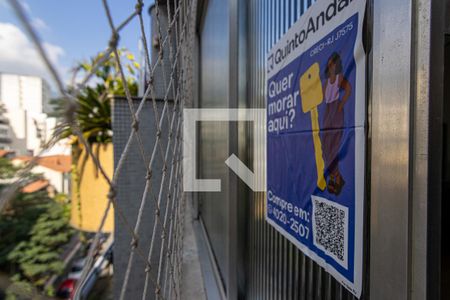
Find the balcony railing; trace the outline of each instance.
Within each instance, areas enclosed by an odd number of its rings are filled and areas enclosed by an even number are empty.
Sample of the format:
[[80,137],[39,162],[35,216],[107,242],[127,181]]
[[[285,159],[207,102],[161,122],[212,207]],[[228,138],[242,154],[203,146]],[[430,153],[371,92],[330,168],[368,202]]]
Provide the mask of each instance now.
[[11,137],[9,125],[5,124],[0,124],[0,142],[7,142],[11,141]]

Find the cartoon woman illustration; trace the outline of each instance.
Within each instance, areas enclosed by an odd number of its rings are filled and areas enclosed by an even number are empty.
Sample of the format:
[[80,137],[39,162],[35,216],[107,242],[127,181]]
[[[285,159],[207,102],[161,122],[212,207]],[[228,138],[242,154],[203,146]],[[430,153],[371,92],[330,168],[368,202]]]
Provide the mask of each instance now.
[[[351,93],[352,88],[348,80],[344,77],[341,58],[339,54],[334,51],[328,59],[325,71],[325,81],[323,84],[323,89],[325,92],[325,101],[326,107],[322,127],[323,131],[322,135],[323,151],[326,169],[328,170],[329,179],[327,183],[327,188],[329,192],[334,194],[339,195],[345,182],[339,169],[339,150],[341,145],[342,133],[342,129],[344,126],[344,107]],[[345,92],[340,100],[340,92],[342,90]]]

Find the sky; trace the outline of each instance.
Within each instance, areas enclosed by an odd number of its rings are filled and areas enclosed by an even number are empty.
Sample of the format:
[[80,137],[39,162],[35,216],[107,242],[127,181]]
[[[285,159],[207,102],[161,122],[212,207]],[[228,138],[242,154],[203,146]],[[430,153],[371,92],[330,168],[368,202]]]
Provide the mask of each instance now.
[[[38,33],[51,60],[67,84],[71,77],[70,71],[78,62],[85,60],[106,49],[111,33],[101,0],[20,0],[34,27]],[[30,75],[35,75],[43,77],[53,86],[48,72],[40,60],[34,47],[14,13],[7,0],[0,0],[0,72]],[[119,47],[125,47],[138,57],[138,46],[140,34],[140,30],[138,18],[134,18],[120,34]],[[109,0],[108,3],[116,26],[128,17],[134,10],[136,1],[128,0]],[[145,5],[143,14],[144,18],[146,33],[149,34],[150,28],[150,20],[148,16],[148,7],[153,1],[144,1]]]

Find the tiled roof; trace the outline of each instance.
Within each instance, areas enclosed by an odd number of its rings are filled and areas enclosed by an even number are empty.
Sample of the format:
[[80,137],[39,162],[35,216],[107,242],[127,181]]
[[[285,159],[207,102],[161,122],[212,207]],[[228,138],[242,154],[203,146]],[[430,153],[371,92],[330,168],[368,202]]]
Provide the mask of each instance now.
[[4,157],[11,153],[13,153],[13,151],[0,149],[0,158]]
[[45,167],[52,169],[56,171],[62,172],[66,173],[71,171],[71,162],[72,164],[71,156],[67,155],[52,155],[54,156],[50,156],[40,157],[38,160],[38,164]]
[[[37,160],[37,164],[44,167],[60,172],[65,173],[70,172],[71,168],[71,156],[67,155],[54,155],[50,156],[46,156],[40,157]],[[18,160],[26,162],[30,161],[33,157],[25,156],[18,156],[13,159],[14,160]]]
[[23,155],[20,155],[13,157],[12,160],[17,160],[25,162],[27,162],[29,161],[33,158],[30,156]]
[[28,184],[22,188],[22,192],[25,193],[32,193],[40,190],[49,186],[49,182],[48,180],[40,179],[38,180],[37,180]]

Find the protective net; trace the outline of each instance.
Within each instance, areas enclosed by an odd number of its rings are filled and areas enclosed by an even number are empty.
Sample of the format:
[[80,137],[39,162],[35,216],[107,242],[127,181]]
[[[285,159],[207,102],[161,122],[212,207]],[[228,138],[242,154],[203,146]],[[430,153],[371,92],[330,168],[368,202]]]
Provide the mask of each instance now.
[[[190,24],[195,9],[191,0],[178,0],[156,1],[151,9],[154,15],[151,38],[146,31],[143,15],[146,7],[143,0],[136,1],[135,10],[119,24],[114,20],[107,0],[102,1],[109,25],[111,34],[109,43],[101,58],[95,61],[90,70],[70,87],[66,86],[46,53],[42,42],[18,0],[9,0],[10,3],[49,70],[66,106],[65,120],[109,186],[109,192],[106,196],[109,201],[88,253],[87,261],[77,285],[75,298],[83,298],[82,290],[94,267],[96,250],[102,242],[102,230],[109,211],[113,207],[116,218],[115,233],[120,233],[121,239],[128,239],[127,250],[115,246],[114,259],[121,257],[122,266],[114,267],[115,277],[121,280],[114,280],[116,296],[124,300],[130,293],[142,295],[142,299],[180,299],[180,282],[182,271],[182,257],[184,209],[185,202],[182,183],[182,149],[183,107],[192,100],[192,55],[191,51],[195,26]],[[104,65],[112,53],[123,83],[124,93],[123,102],[114,100],[114,104],[124,103],[127,110],[126,138],[122,135],[123,145],[118,148],[114,145],[115,163],[113,175],[109,176],[92,145],[82,133],[77,115],[80,91],[91,83],[96,72]],[[133,97],[127,82],[125,64],[120,53],[120,33],[137,17],[142,41],[145,66],[145,87],[142,98]],[[122,190],[121,180],[129,180],[131,167],[128,163],[131,155],[144,169],[143,179],[139,177],[142,191],[137,198],[130,191]],[[21,176],[3,192],[0,204],[2,209],[21,186]],[[137,213],[131,215],[126,206],[132,204],[137,207]],[[32,169],[39,155],[27,164],[26,170]],[[44,150],[52,145],[58,137],[47,143]],[[152,131],[142,132],[145,126],[152,126]],[[112,140],[115,144],[116,133],[113,126]],[[136,285],[136,274],[143,274]],[[132,195],[118,199],[118,195]],[[154,124],[148,125],[148,119]],[[148,132],[154,134],[150,138]]]

